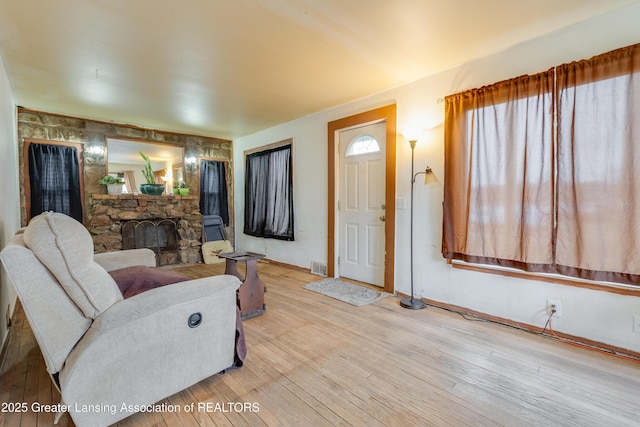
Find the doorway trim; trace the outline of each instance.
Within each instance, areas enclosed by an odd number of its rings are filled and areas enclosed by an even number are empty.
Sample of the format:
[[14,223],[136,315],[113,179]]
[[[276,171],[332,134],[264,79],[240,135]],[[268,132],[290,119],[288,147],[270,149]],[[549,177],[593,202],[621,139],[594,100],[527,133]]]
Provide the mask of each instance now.
[[394,293],[395,263],[395,221],[396,177],[396,104],[391,104],[386,106],[333,121],[328,123],[328,235],[327,277],[334,277],[336,270],[336,239],[337,231],[336,227],[337,203],[337,169],[339,150],[337,150],[337,133],[342,130],[356,126],[383,121],[386,123],[386,142],[385,167],[386,172],[385,189],[385,214],[386,218],[385,225],[384,289],[385,292]]

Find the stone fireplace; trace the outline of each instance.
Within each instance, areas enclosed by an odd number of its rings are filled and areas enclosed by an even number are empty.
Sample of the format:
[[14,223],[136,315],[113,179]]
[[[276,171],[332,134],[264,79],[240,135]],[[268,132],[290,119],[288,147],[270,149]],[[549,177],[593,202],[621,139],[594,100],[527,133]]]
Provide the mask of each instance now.
[[147,248],[153,250],[156,254],[157,261],[158,265],[169,265],[178,263],[178,220],[174,218],[167,218],[163,219],[129,220],[121,224],[122,244],[122,249],[130,249]]
[[197,196],[184,196],[108,195],[99,195],[94,194],[92,198],[89,228],[94,244],[94,249],[96,253],[138,248],[148,248],[154,251],[159,265],[198,263],[202,261],[201,247],[202,227],[202,216],[199,211],[199,200]]

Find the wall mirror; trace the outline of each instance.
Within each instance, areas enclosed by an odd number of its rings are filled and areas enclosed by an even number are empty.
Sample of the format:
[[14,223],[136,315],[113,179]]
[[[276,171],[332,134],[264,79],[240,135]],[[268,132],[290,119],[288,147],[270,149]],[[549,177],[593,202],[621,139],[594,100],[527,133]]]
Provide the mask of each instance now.
[[174,181],[186,181],[184,169],[184,148],[176,145],[125,139],[107,138],[106,142],[107,148],[107,174],[122,177],[126,181],[122,192],[131,193],[140,193],[140,185],[147,182],[142,173],[144,161],[138,152],[142,152],[150,158],[157,184],[165,184],[165,194],[172,194]]

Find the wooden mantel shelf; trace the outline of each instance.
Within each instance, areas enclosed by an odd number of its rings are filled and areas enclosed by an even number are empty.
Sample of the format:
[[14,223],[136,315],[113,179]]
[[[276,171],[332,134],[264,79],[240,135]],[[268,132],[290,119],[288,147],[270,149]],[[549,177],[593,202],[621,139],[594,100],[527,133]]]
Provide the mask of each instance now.
[[95,200],[113,200],[117,199],[130,200],[140,200],[138,199],[151,200],[165,199],[172,200],[174,199],[179,200],[197,200],[200,198],[196,195],[181,196],[179,195],[171,195],[151,196],[143,194],[123,194],[119,195],[97,194],[93,194],[92,197]]

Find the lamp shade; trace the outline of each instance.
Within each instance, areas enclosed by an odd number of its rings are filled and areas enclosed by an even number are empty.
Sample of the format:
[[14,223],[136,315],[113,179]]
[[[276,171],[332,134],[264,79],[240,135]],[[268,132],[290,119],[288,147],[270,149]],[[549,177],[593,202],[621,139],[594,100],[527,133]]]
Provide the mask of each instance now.
[[427,167],[425,171],[425,179],[424,184],[427,185],[431,184],[438,183],[438,180],[436,176],[430,167]]

